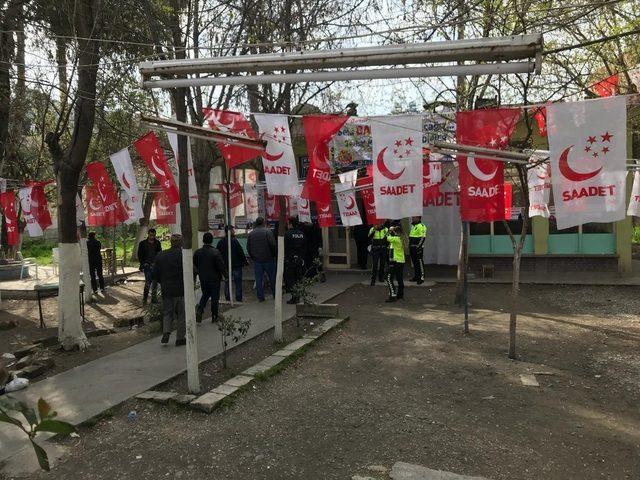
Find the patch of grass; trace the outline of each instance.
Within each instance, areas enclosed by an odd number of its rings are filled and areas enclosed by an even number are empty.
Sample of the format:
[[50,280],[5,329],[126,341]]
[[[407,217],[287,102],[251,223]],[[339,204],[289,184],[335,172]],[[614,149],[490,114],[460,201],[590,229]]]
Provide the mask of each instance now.
[[632,243],[636,244],[640,244],[640,226],[635,226],[633,227],[632,238]]

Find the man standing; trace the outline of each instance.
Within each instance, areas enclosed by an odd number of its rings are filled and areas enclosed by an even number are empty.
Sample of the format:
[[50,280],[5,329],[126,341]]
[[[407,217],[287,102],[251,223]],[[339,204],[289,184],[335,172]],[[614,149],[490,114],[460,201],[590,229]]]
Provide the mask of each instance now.
[[163,332],[161,343],[168,344],[172,327],[172,323],[175,318],[177,330],[176,346],[186,345],[186,334],[182,256],[181,248],[182,244],[182,236],[174,233],[171,237],[171,248],[158,253],[155,257],[153,272],[153,289],[157,289],[157,282],[161,285],[163,316]]
[[291,299],[286,303],[291,304],[296,304],[299,299],[293,290],[294,285],[304,277],[304,257],[306,249],[305,235],[299,228],[299,223],[297,218],[289,218],[289,227],[284,237],[285,252],[284,263],[284,278],[286,291],[291,293]]
[[[240,243],[236,237],[234,228],[230,226],[231,234],[231,255],[232,277],[235,293],[235,300],[242,303],[242,271],[244,266],[248,264],[244,251]],[[228,248],[229,240],[227,235],[225,238],[219,240],[217,244],[217,248],[221,254],[226,266],[226,272],[228,272]],[[227,279],[225,282],[225,298],[228,302],[230,298],[229,283]]]
[[[387,283],[389,290],[389,297],[385,302],[394,302],[403,298],[404,289],[403,274],[405,259],[404,248],[401,236],[401,227],[398,225],[390,227],[386,239],[388,243],[389,263],[387,278]],[[398,285],[396,289],[393,281],[396,280]]]
[[377,276],[379,282],[384,282],[385,268],[388,255],[388,244],[386,239],[388,232],[388,228],[382,223],[378,223],[369,230],[369,238],[371,242],[372,268],[371,285],[375,285]]
[[358,267],[362,270],[367,270],[368,251],[367,249],[370,243],[369,235],[370,229],[368,225],[364,224],[361,224],[353,227],[353,234],[357,249]]
[[276,245],[275,238],[272,231],[266,228],[264,224],[264,218],[258,217],[255,222],[255,227],[248,235],[247,249],[249,256],[254,261],[254,271],[255,277],[257,298],[261,302],[265,301],[263,278],[265,273],[268,275],[270,286],[275,297],[276,268],[275,261]]
[[212,322],[218,321],[220,285],[222,277],[227,278],[225,263],[219,250],[213,247],[213,236],[210,232],[206,232],[203,236],[203,247],[196,250],[193,256],[194,274],[199,276],[202,295],[196,310],[196,321],[201,324],[205,306],[210,297],[211,300]]
[[101,242],[97,240],[95,232],[89,232],[87,242],[87,249],[91,282],[92,291],[96,293],[98,292],[98,284],[103,295],[105,291],[105,287],[103,273],[103,263],[101,251]]
[[409,236],[409,247],[410,255],[413,267],[414,275],[411,281],[417,282],[418,285],[424,283],[424,266],[423,261],[424,243],[426,238],[427,228],[422,222],[421,217],[417,216],[412,218],[412,225]]
[[[140,271],[144,272],[145,282],[143,296],[143,304],[147,304],[150,287],[152,285],[153,277],[153,268],[155,259],[157,255],[162,249],[160,242],[156,238],[156,230],[152,228],[148,230],[147,238],[141,241],[138,246],[138,259],[140,263]],[[152,303],[155,303],[156,299],[156,288],[152,292]]]

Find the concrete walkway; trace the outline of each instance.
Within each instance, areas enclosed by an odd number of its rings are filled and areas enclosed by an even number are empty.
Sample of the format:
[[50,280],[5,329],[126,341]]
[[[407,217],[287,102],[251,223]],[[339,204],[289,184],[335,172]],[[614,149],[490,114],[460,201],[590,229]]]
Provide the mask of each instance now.
[[[59,418],[77,425],[130,398],[186,371],[184,347],[173,347],[174,333],[168,346],[162,346],[157,337],[95,360],[36,383],[25,390],[11,395],[34,406],[39,398],[45,398],[58,413]],[[272,299],[262,303],[242,305],[227,311],[225,315],[233,315],[251,320],[251,328],[244,342],[274,327],[274,305]],[[318,302],[325,302],[346,290],[349,286],[362,281],[362,275],[339,273],[327,274],[327,282],[314,286]],[[215,325],[205,321],[198,328],[198,351],[200,363],[222,353],[220,333]],[[30,447],[21,431],[0,423],[0,463]],[[284,303],[284,319],[291,318],[295,313],[295,306]],[[46,438],[43,434],[40,439]]]

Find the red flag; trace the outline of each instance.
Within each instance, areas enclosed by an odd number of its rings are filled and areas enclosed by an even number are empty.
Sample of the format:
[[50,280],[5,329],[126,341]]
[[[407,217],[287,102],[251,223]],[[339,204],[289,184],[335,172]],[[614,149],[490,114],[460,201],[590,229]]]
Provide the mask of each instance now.
[[[233,133],[245,136],[254,139],[258,139],[258,136],[242,113],[231,111],[204,108],[203,113],[205,117],[205,121],[212,130],[216,130],[225,133]],[[228,167],[233,168],[254,158],[260,155],[261,151],[237,145],[232,143],[215,142],[223,156]]]
[[[230,208],[235,208],[243,204],[243,190],[240,184],[236,183],[230,183],[229,200],[229,204]],[[225,203],[227,200],[227,184],[219,184],[219,188],[223,193],[225,199]]]
[[171,202],[165,192],[155,192],[154,197],[154,204],[156,212],[156,220],[157,224],[172,225],[176,223],[176,204]]
[[325,204],[316,202],[316,207],[318,219],[318,225],[321,227],[330,227],[336,225],[336,224],[331,201]]
[[504,188],[504,197],[505,211],[504,216],[505,214],[505,219],[510,220],[512,212],[512,184],[505,181]]
[[336,115],[308,115],[303,117],[302,121],[307,147],[308,157],[310,162],[302,192],[301,197],[325,204],[331,202],[330,168],[329,159],[329,142],[348,120],[348,116]]
[[[504,162],[489,160],[479,158],[459,156],[460,206],[461,217],[463,221],[480,222],[487,222],[505,219],[504,190]],[[519,109],[506,109],[489,109],[456,113],[456,120],[457,129],[456,136],[459,144],[499,149],[504,149],[507,145],[518,121],[521,113]]]
[[179,203],[180,199],[178,189],[173,175],[157,137],[153,132],[149,132],[134,142],[134,145],[140,156],[155,176],[170,201],[174,204]]
[[618,92],[619,82],[619,78],[617,73],[616,73],[595,84],[593,87],[594,92],[601,97],[607,97],[616,95]]
[[27,182],[27,186],[32,187],[31,194],[31,213],[33,217],[37,222],[43,231],[47,228],[52,225],[52,221],[48,206],[48,202],[44,190],[45,186],[53,182],[53,180],[49,180],[47,181],[33,181]]
[[277,196],[269,194],[265,189],[264,193],[266,196],[266,207],[267,219],[270,220],[275,221],[279,220],[280,208],[280,203]]
[[109,177],[104,164],[98,161],[87,164],[86,169],[88,177],[96,188],[101,202],[104,213],[104,226],[115,226],[123,222],[128,219],[128,215],[121,202],[118,194],[114,186]]
[[16,205],[15,193],[12,191],[6,191],[1,193],[0,194],[0,204],[3,210],[5,218],[5,223],[7,234],[7,244],[10,246],[19,245],[18,217],[16,211]]
[[369,176],[367,177],[359,178],[357,181],[357,187],[366,187],[360,191],[364,206],[366,218],[366,223],[369,225],[374,225],[380,222],[376,215],[373,187],[373,178]]
[[423,164],[423,206],[427,206],[430,200],[437,198],[440,192],[440,186],[444,180],[442,177],[442,165],[441,163],[425,161]]
[[105,226],[105,214],[102,202],[100,196],[96,187],[92,185],[86,185],[85,190],[87,209],[87,226]]
[[540,107],[535,109],[533,115],[533,117],[537,123],[539,134],[544,137],[548,136],[547,135],[546,118],[546,107]]

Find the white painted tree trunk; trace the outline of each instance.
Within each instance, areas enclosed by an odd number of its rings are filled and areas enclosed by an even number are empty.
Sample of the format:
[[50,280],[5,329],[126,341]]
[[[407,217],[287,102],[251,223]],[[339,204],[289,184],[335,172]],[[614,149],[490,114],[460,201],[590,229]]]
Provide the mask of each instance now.
[[[91,301],[92,299],[93,292],[91,284],[90,269],[89,265],[87,245],[87,241],[86,237],[81,236],[79,240],[80,253],[81,257],[82,279],[84,286],[84,302],[87,303]],[[60,261],[60,265],[58,265],[59,271],[63,261]]]
[[274,304],[275,304],[275,311],[274,338],[276,342],[282,341],[283,306],[283,283],[284,261],[284,237],[280,234],[277,239],[277,263],[276,280]]
[[182,249],[183,274],[184,290],[185,320],[186,324],[186,354],[188,385],[189,390],[192,394],[196,394],[200,392],[200,387],[198,363],[197,334],[195,312],[195,299],[193,269],[193,249]]
[[79,293],[79,284],[81,257],[79,243],[59,243],[59,255],[60,259],[59,276],[58,316],[59,326],[58,339],[64,350],[69,350],[77,347],[84,350],[90,345],[82,329],[82,319],[80,314]]
[[207,232],[205,231],[198,231],[197,236],[197,247],[200,248],[204,245],[203,239],[203,235]]

